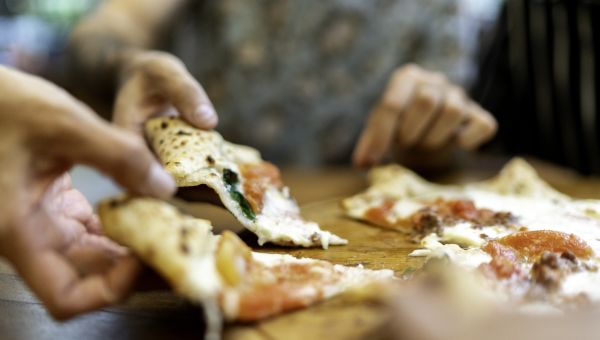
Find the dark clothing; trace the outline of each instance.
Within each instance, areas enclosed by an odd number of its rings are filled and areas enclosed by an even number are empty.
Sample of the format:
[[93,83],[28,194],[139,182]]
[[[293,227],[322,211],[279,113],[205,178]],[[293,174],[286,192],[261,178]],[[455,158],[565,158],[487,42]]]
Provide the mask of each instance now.
[[600,1],[554,0],[507,0],[499,26],[483,60],[479,81],[474,88],[474,99],[480,101],[483,106],[495,114],[499,123],[498,139],[510,153],[532,155],[574,168],[585,174],[600,174],[600,49]]

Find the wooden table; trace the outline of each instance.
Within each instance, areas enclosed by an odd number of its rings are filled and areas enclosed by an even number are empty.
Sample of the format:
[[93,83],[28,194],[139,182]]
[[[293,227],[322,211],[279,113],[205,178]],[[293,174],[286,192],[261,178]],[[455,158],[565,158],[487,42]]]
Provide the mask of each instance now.
[[[137,293],[125,304],[84,315],[67,322],[59,323],[50,319],[43,307],[27,289],[7,264],[0,262],[0,339],[197,339],[202,337],[203,329],[201,311],[169,292]],[[419,260],[406,257],[412,246],[393,232],[367,226],[343,217],[338,207],[339,199],[362,190],[366,185],[364,172],[347,168],[329,168],[320,170],[298,169],[284,169],[284,179],[302,206],[305,217],[318,221],[323,227],[350,239],[347,247],[333,247],[326,251],[315,249],[285,250],[281,248],[269,247],[258,250],[277,252],[289,252],[295,255],[320,258],[343,264],[361,264],[369,268],[390,268],[400,272],[410,266],[419,266]],[[369,298],[340,297],[305,310],[249,325],[229,325],[225,331],[225,339],[298,339],[329,338],[364,338],[373,336],[381,320],[382,307],[376,303],[369,303]],[[567,170],[536,161],[531,161],[545,179],[558,189],[570,195],[583,198],[600,198],[600,179],[583,178]],[[487,159],[479,158],[472,161],[469,168],[448,174],[435,180],[442,182],[465,182],[489,177],[497,172],[506,159],[492,158]],[[213,221],[217,228],[239,228],[236,222],[226,213],[216,208],[194,207],[194,211]],[[245,235],[248,242],[252,243],[252,238]]]

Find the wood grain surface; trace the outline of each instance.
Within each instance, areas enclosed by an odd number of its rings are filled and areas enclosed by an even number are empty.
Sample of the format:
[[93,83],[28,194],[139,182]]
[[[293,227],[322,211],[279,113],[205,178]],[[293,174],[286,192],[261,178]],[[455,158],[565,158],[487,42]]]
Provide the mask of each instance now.
[[[170,292],[136,293],[127,303],[84,315],[69,321],[61,323],[51,320],[41,305],[7,264],[0,262],[0,339],[201,339],[203,333],[202,310],[190,305]],[[406,257],[415,246],[399,233],[370,226],[345,218],[339,207],[339,199],[364,189],[366,185],[364,173],[353,169],[339,168],[321,170],[289,169],[284,171],[285,179],[294,194],[302,204],[305,217],[315,220],[324,228],[348,239],[349,245],[332,247],[328,250],[316,249],[288,249],[267,246],[256,250],[262,251],[291,253],[296,256],[319,258],[346,265],[362,265],[372,269],[388,268],[400,273],[409,267],[420,266],[420,259]],[[387,320],[385,304],[373,294],[351,295],[336,298],[304,310],[290,313],[254,324],[236,324],[227,326],[224,335],[225,339],[317,339],[334,338],[347,339],[384,338],[388,336],[383,326]],[[600,198],[600,180],[592,178],[582,178],[570,171],[534,161],[534,165],[545,179],[561,191],[574,196],[588,198]],[[458,183],[486,178],[496,173],[506,159],[490,158],[471,162],[472,167],[440,177],[437,181],[448,183]],[[237,223],[226,213],[221,210],[200,205],[188,205],[186,209],[213,221],[217,228],[239,228]],[[251,246],[255,240],[252,235],[242,231],[242,236]]]

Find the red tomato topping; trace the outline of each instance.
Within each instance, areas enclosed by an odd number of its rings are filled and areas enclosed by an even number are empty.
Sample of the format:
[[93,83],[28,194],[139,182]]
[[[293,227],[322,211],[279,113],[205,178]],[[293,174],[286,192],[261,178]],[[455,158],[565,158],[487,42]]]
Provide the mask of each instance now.
[[511,234],[495,241],[515,250],[521,258],[527,261],[535,261],[546,251],[557,253],[570,252],[578,258],[586,259],[593,255],[591,247],[583,240],[575,235],[557,231],[545,230],[538,230],[534,231],[524,231]]
[[241,174],[243,178],[243,185],[244,195],[252,207],[253,211],[257,213],[261,211],[263,206],[263,196],[268,187],[273,186],[279,188],[283,186],[279,170],[276,166],[268,162],[264,162],[256,164],[244,164],[240,166]]
[[388,222],[387,217],[394,206],[395,205],[395,201],[391,199],[386,199],[380,206],[372,207],[365,212],[365,218],[369,221],[380,226],[393,227],[393,223]]
[[492,257],[492,262],[482,265],[485,271],[490,271],[498,278],[509,278],[514,274],[518,272],[518,263],[517,261],[518,257],[515,250],[496,241],[490,241],[481,248]]

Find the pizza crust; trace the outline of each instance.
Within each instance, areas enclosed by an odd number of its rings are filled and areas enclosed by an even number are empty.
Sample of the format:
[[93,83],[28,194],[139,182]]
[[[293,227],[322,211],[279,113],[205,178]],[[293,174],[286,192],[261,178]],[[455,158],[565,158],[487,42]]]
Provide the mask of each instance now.
[[[177,293],[197,304],[219,310],[226,320],[253,321],[292,310],[305,307],[352,289],[359,289],[370,284],[390,282],[394,276],[392,270],[367,270],[361,266],[353,267],[332,264],[326,261],[294,257],[287,255],[252,252],[234,233],[226,232],[219,236],[212,234],[211,222],[182,214],[168,203],[150,198],[134,198],[122,196],[101,202],[98,210],[105,234],[114,241],[129,248],[147,264],[165,278]],[[219,328],[220,321],[211,328]]]
[[[264,193],[264,206],[260,212],[254,212],[245,199],[248,193],[244,192],[244,179],[241,175],[241,167],[245,165],[259,164],[263,162],[258,151],[249,147],[233,144],[226,141],[216,131],[205,131],[194,128],[180,119],[164,117],[148,120],[146,127],[146,136],[166,170],[173,175],[179,187],[189,187],[205,185],[213,189],[219,196],[223,204],[236,218],[244,226],[258,236],[259,245],[269,242],[284,246],[321,247],[326,248],[330,245],[347,245],[347,241],[327,231],[322,231],[317,223],[303,220],[298,207],[286,187],[280,188],[271,185]],[[226,181],[226,173],[232,174],[238,182],[232,184]]]

